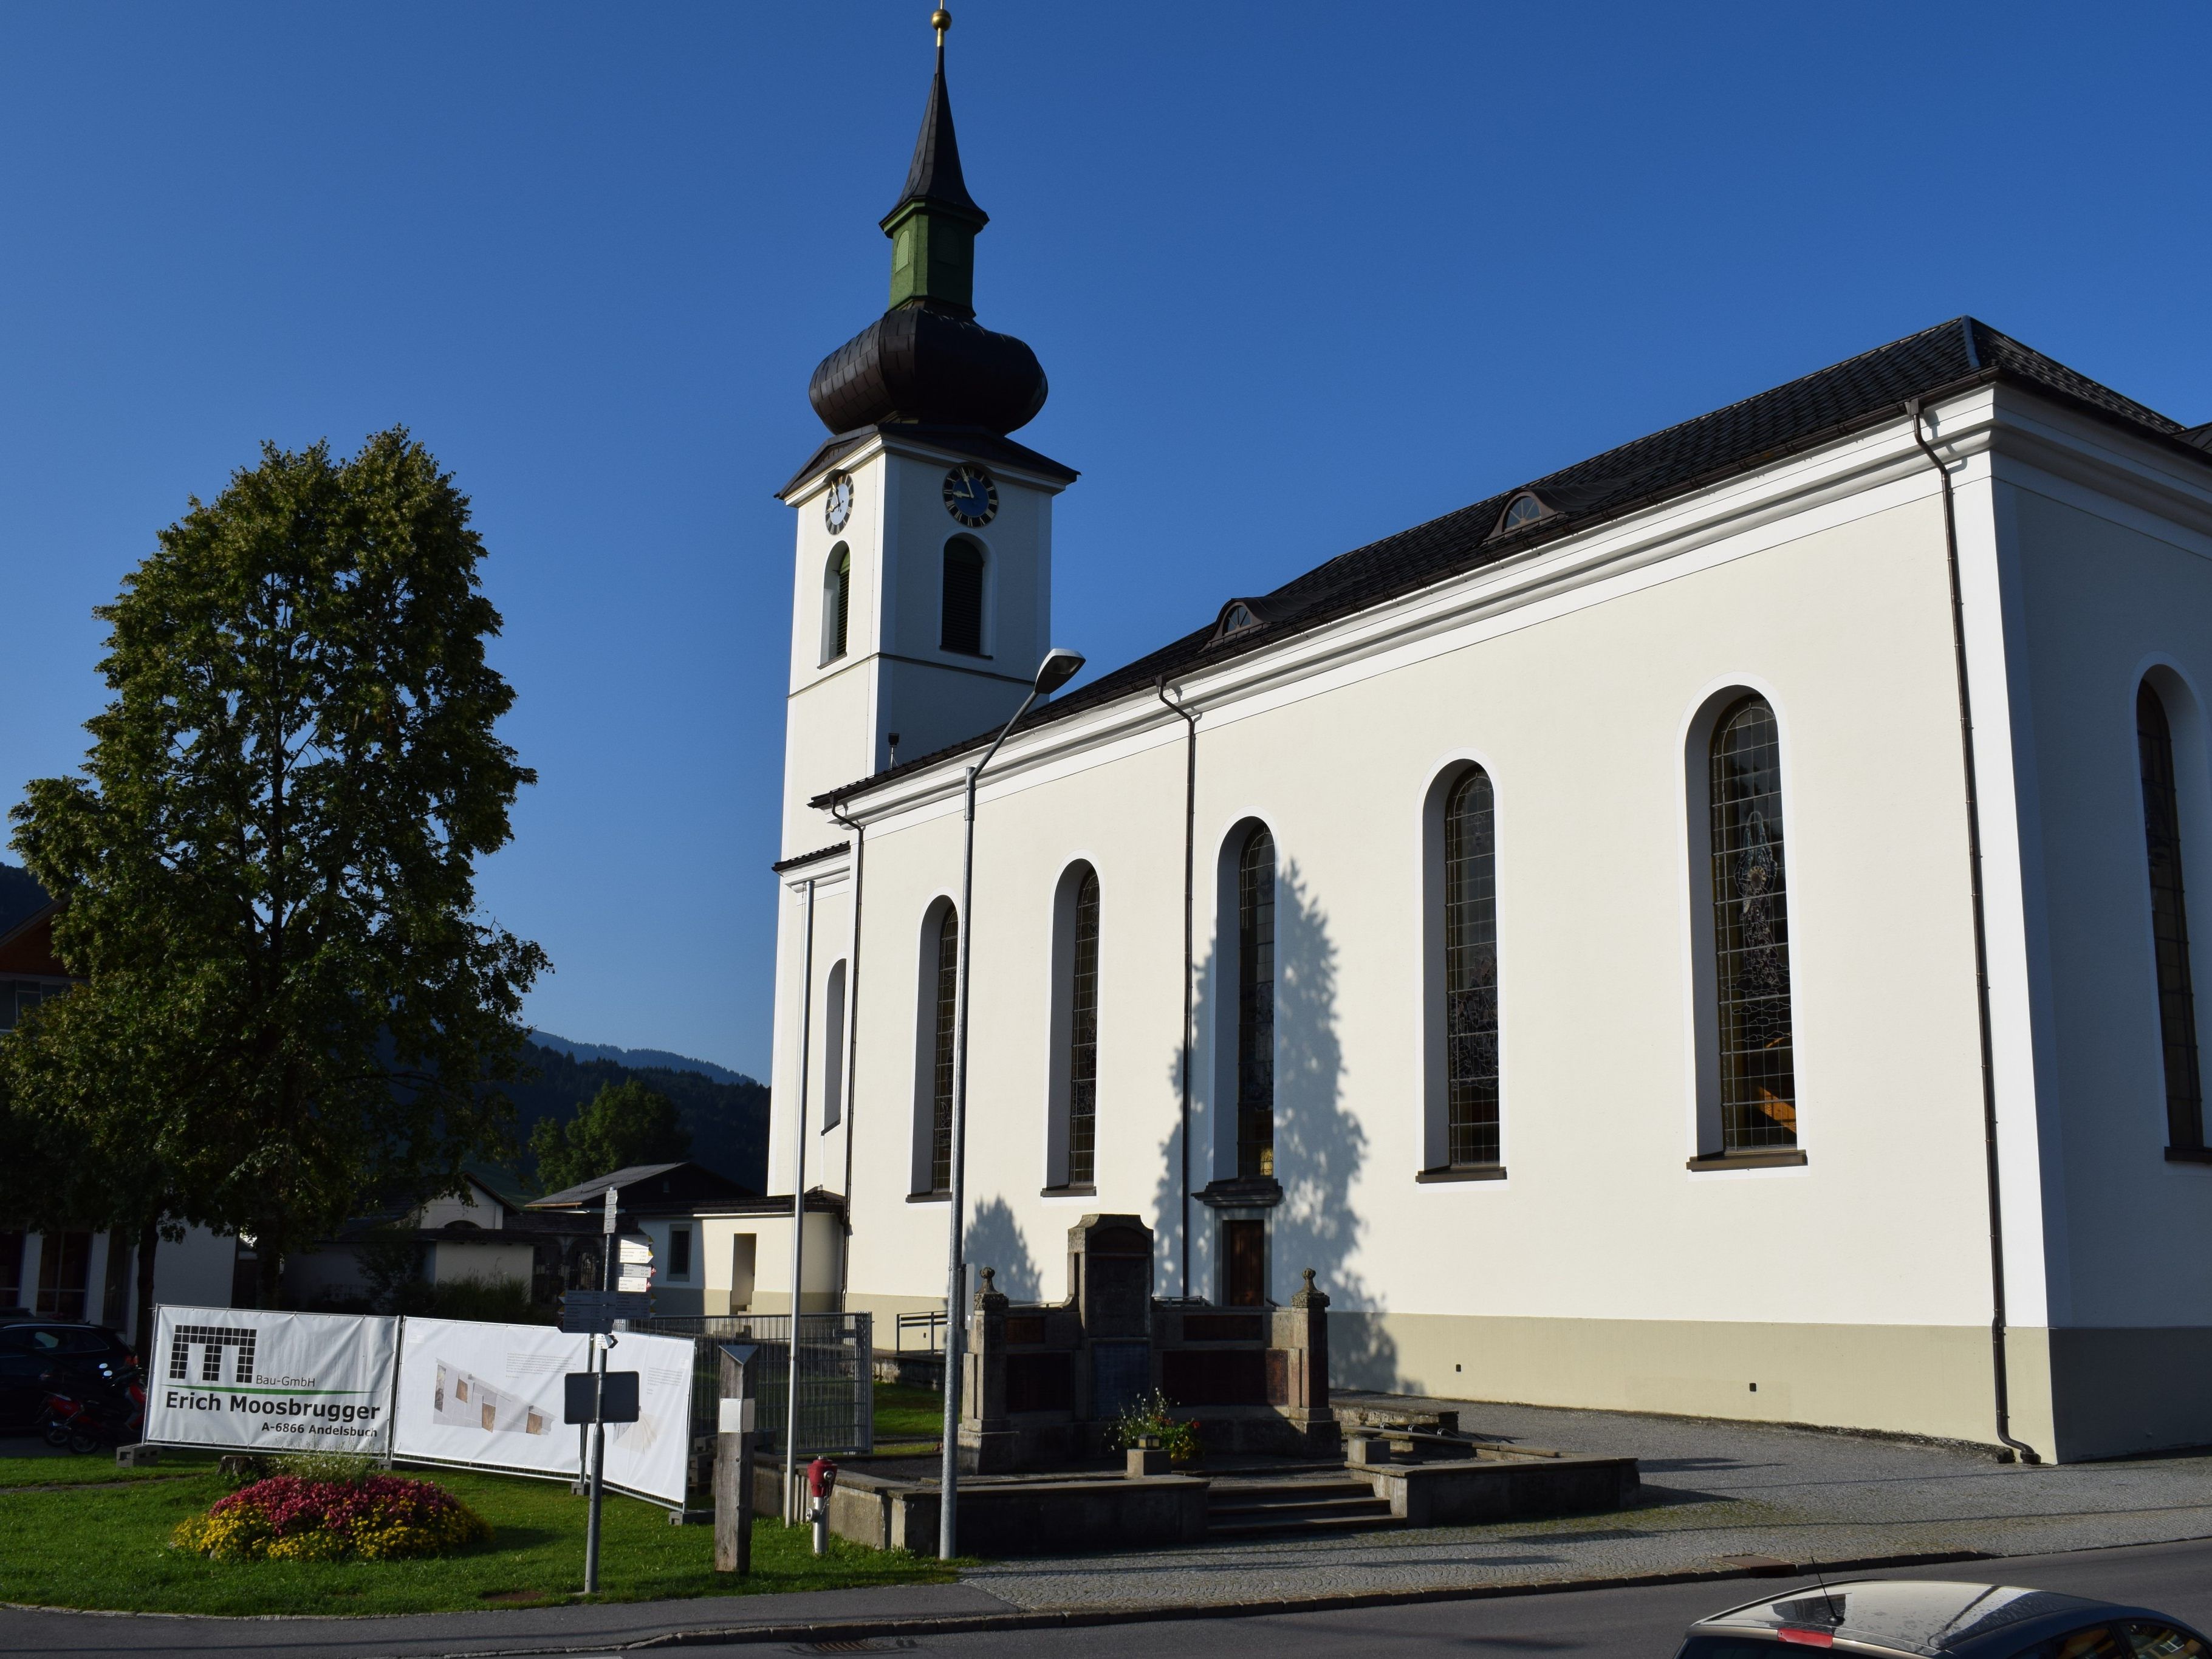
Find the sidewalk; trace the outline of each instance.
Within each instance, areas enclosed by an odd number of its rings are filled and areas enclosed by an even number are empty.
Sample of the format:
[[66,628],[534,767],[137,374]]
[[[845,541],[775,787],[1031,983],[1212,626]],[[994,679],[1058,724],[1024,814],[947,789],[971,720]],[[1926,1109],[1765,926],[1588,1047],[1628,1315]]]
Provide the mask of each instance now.
[[684,1646],[716,1634],[759,1641],[821,1640],[938,1625],[1089,1623],[1175,1611],[1255,1609],[1735,1575],[1770,1566],[2036,1554],[2212,1536],[2212,1456],[2039,1468],[1998,1465],[1984,1452],[1760,1425],[1461,1403],[1464,1429],[1523,1443],[1642,1458],[1645,1502],[1627,1512],[1553,1521],[1093,1557],[988,1562],[953,1584],[366,1620],[226,1620],[0,1610],[0,1650],[23,1654],[239,1653],[259,1659],[605,1652],[636,1645]]

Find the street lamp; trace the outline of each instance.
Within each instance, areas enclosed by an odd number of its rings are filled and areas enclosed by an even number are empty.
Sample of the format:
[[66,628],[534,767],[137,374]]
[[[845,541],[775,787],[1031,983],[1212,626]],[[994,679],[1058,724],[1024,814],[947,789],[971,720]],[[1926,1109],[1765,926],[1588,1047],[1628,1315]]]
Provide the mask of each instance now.
[[963,1271],[964,1146],[970,951],[974,936],[972,902],[975,805],[978,781],[1014,727],[1038,698],[1050,696],[1081,670],[1086,659],[1078,653],[1056,647],[1048,650],[1035,673],[1032,690],[978,763],[966,769],[963,864],[957,923],[957,948],[951,1103],[948,1288],[945,1349],[944,1409],[940,1493],[940,1559],[950,1559],[957,1555],[957,1429],[960,1413],[960,1354],[963,1329]]

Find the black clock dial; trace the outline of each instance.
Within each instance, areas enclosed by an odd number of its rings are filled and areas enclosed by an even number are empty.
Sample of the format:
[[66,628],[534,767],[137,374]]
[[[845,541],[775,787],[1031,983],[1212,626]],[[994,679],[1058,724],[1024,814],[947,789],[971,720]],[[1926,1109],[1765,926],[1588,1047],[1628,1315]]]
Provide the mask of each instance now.
[[841,533],[848,521],[854,497],[854,484],[850,475],[840,473],[832,477],[825,495],[824,512],[826,526],[830,534]]
[[988,524],[995,515],[999,505],[997,488],[987,472],[969,464],[951,469],[945,477],[943,495],[947,511],[962,524],[975,529]]

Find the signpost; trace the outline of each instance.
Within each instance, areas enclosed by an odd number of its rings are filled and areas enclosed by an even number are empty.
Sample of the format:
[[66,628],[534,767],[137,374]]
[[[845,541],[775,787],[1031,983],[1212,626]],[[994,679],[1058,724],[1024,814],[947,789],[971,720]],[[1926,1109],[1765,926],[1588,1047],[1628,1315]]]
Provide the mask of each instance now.
[[[591,1437],[585,1594],[598,1593],[603,1502],[605,1434],[604,1419],[599,1414],[595,1398]],[[614,1259],[617,1225],[618,1191],[611,1185],[605,1190],[603,1225],[603,1289],[613,1291]],[[605,1352],[616,1340],[611,1332],[592,1336],[592,1370],[599,1372],[605,1370]]]
[[719,1364],[720,1387],[714,1482],[715,1528],[714,1563],[716,1571],[749,1574],[752,1528],[756,1406],[750,1369],[757,1349],[750,1345],[720,1343]]

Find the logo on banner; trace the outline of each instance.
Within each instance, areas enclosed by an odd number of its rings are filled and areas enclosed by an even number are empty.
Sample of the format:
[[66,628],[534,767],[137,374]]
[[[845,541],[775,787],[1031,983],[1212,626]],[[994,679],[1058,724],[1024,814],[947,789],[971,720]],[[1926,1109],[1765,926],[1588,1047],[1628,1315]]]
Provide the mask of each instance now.
[[234,1350],[233,1382],[242,1384],[253,1384],[256,1334],[252,1328],[184,1325],[176,1328],[171,1346],[167,1376],[171,1381],[182,1382],[188,1380],[190,1349],[198,1347],[204,1351],[199,1381],[210,1384],[220,1381],[220,1358],[226,1346]]

